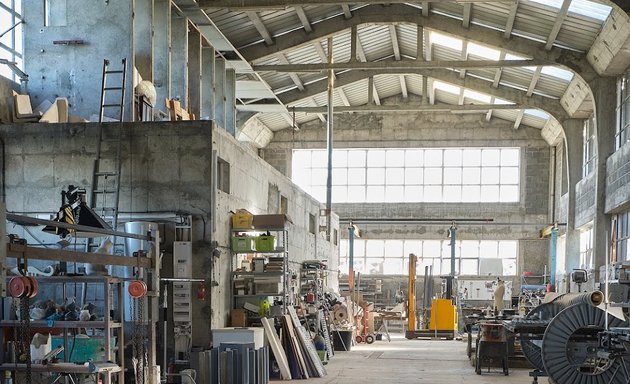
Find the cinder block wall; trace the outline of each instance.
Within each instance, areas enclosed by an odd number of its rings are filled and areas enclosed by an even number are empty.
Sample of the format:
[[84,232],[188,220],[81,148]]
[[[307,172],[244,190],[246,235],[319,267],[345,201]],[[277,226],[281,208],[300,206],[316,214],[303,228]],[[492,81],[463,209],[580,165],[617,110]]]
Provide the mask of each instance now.
[[[243,207],[254,213],[268,213],[269,186],[276,186],[278,191],[287,198],[288,212],[294,223],[291,229],[289,252],[291,267],[297,269],[301,261],[307,259],[329,259],[332,270],[337,268],[338,247],[327,242],[321,234],[311,234],[308,230],[308,214],[318,214],[321,205],[291,183],[288,179],[256,156],[256,152],[244,147],[223,131],[216,129],[212,135],[212,122],[193,121],[174,123],[123,123],[123,155],[120,212],[131,212],[133,217],[144,218],[169,212],[193,214],[193,264],[194,276],[219,282],[205,301],[195,300],[193,304],[194,345],[209,345],[211,327],[225,327],[229,310],[229,269],[232,258],[229,249],[229,227],[230,211]],[[4,141],[6,207],[9,212],[45,215],[56,213],[61,203],[59,194],[71,184],[88,188],[91,182],[92,162],[95,157],[98,124],[30,124],[0,126],[0,136]],[[219,193],[215,217],[211,216],[211,167],[213,150],[231,165],[231,194]],[[174,225],[167,222],[164,226],[165,241],[163,247],[165,254],[163,276],[170,276]],[[38,228],[30,228],[40,241],[55,247],[58,237],[41,233]],[[31,245],[38,243],[19,227],[9,225],[7,231],[25,237]],[[218,260],[212,261],[210,243],[212,239],[217,241],[221,252]],[[104,131],[110,136],[117,124],[108,124]],[[331,274],[331,284],[336,285],[336,274]],[[216,232],[212,233],[212,221],[216,226]],[[336,217],[333,225],[338,228]]]

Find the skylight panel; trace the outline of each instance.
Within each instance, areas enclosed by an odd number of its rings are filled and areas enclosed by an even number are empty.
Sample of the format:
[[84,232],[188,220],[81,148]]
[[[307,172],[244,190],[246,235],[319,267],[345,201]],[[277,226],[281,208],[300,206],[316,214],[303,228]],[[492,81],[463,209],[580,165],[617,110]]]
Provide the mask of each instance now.
[[598,20],[603,21],[607,19],[612,10],[610,6],[586,0],[573,0],[569,7],[569,12],[593,18]]
[[531,116],[547,120],[548,118],[549,120],[549,114],[543,111],[536,109],[526,109],[524,113]]
[[434,89],[438,89],[447,92],[452,93],[458,95],[460,92],[460,87],[449,84],[439,81],[434,81],[433,83]]
[[563,69],[559,67],[551,66],[544,66],[541,72],[544,74],[564,80],[569,81],[571,81],[574,75],[573,72]]
[[492,98],[488,95],[483,94],[478,92],[467,89],[465,90],[464,91],[464,97],[478,101],[482,103],[490,103]]
[[528,0],[528,2],[538,3],[541,4],[555,8],[560,9],[562,5],[563,1],[564,0]]
[[430,34],[430,41],[432,44],[436,44],[457,50],[457,51],[461,51],[463,46],[463,41],[460,39],[431,31]]
[[510,105],[515,103],[499,98],[495,98],[494,103],[494,104],[505,105]]
[[468,53],[471,54],[489,59],[490,60],[499,60],[500,56],[500,52],[499,50],[480,45],[472,42],[468,43]]

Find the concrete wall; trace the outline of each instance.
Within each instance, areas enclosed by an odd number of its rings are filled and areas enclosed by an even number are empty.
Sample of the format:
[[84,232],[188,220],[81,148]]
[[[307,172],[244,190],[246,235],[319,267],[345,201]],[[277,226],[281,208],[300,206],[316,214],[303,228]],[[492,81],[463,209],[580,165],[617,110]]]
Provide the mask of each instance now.
[[[121,1],[95,1],[86,8],[84,0],[68,0],[51,2],[49,25],[45,24],[44,6],[42,0],[24,0],[22,5],[24,19],[29,21],[24,24],[24,57],[25,71],[29,76],[29,92],[35,107],[45,100],[53,101],[57,97],[68,97],[70,113],[86,118],[99,113],[99,106],[103,60],[108,59],[112,62],[111,70],[118,68],[123,58],[127,58],[128,64],[126,115],[130,116],[133,85],[131,79],[133,65],[132,26],[133,2]],[[53,44],[53,41],[82,40],[83,44],[73,45]]]
[[[229,302],[229,266],[232,259],[229,250],[229,226],[230,210],[245,208],[255,213],[267,213],[268,190],[272,184],[288,199],[288,212],[294,223],[290,232],[289,254],[292,268],[305,259],[329,259],[332,268],[336,268],[337,248],[329,245],[321,236],[308,233],[308,213],[317,213],[320,205],[291,184],[288,179],[257,158],[256,154],[243,147],[222,130],[215,130],[212,136],[212,122],[194,122],[138,124],[130,123],[124,125],[122,174],[120,211],[131,213],[133,219],[161,217],[170,211],[193,215],[193,240],[194,276],[220,283],[211,292],[206,301],[193,301],[194,345],[207,345],[211,339],[209,329],[226,325]],[[60,205],[59,193],[71,184],[89,188],[96,145],[98,124],[30,124],[26,125],[4,125],[0,127],[0,136],[6,143],[6,172],[5,181],[7,210],[11,212],[47,215],[56,212]],[[215,217],[211,217],[212,174],[212,150],[231,164],[231,194],[219,193]],[[168,221],[164,226],[165,242],[163,246],[165,253],[163,275],[170,277],[174,223]],[[38,228],[29,230],[43,243],[57,247],[58,237],[41,233]],[[26,237],[30,244],[36,244],[35,239],[19,227],[8,226],[8,231]],[[210,239],[217,239],[221,254],[217,260],[211,257]],[[105,125],[105,133],[110,134],[118,125]],[[216,232],[212,232],[212,221],[216,226]]]
[[0,75],[0,124],[6,124],[11,122],[11,107],[12,103],[10,101],[12,94],[12,90],[19,91],[19,85],[11,80],[8,79]]
[[[490,223],[479,225],[462,223],[458,225],[458,240],[520,240],[519,254],[521,268],[542,274],[543,265],[547,264],[548,250],[538,240],[539,230],[548,224],[549,180],[550,157],[548,144],[541,138],[539,130],[523,126],[518,130],[512,129],[514,125],[496,118],[487,123],[483,115],[459,115],[444,113],[427,113],[381,114],[372,113],[368,114],[336,114],[334,140],[336,148],[367,148],[390,147],[398,148],[470,146],[512,146],[521,148],[521,198],[519,203],[500,204],[390,203],[334,204],[333,209],[341,218],[364,219],[408,219],[412,220],[433,219],[492,219],[500,225]],[[301,127],[300,131],[294,133],[287,130],[276,132],[270,145],[261,151],[264,158],[277,169],[287,174],[291,174],[292,148],[325,148],[325,129],[318,120]],[[412,223],[380,224],[359,224],[364,239],[445,239],[448,224]],[[347,230],[341,234],[347,239]]]
[[595,179],[596,173],[592,171],[592,173],[583,178],[576,186],[576,221],[575,226],[577,228],[586,224],[592,221],[595,215]]
[[619,149],[607,159],[607,166],[606,168],[607,176],[605,210],[608,213],[624,209],[630,202],[630,145],[626,144]]

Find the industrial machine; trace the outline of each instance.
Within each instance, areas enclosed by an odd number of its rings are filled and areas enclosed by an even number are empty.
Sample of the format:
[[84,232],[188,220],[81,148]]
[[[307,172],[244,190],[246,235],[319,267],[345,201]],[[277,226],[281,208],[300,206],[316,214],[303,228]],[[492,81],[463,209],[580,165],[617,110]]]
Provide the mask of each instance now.
[[[617,327],[628,327],[628,319],[613,316],[600,307],[604,300],[604,294],[598,290],[589,292],[562,294],[532,309],[525,318],[503,322],[508,330],[519,334],[523,352],[527,359],[536,369],[531,374],[536,384],[538,376],[548,376],[552,383],[615,384],[627,383],[628,379],[624,377],[624,361],[613,354],[614,348],[603,354],[598,350],[600,343],[599,333],[607,329],[613,330]],[[605,337],[608,341],[612,338]]]
[[485,365],[489,368],[493,365],[499,365],[502,369],[504,375],[509,375],[508,354],[509,356],[507,334],[506,330],[502,324],[495,321],[484,321],[479,323],[479,334],[476,341],[475,356],[475,372],[480,375]]

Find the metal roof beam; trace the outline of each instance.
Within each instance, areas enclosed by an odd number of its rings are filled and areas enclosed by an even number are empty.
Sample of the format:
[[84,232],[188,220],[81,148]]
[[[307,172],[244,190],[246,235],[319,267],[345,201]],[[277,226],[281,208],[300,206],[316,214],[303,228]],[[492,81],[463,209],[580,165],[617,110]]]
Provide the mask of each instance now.
[[519,0],[516,0],[512,6],[510,10],[510,12],[508,16],[504,33],[504,37],[508,40],[511,36],[513,29],[516,16],[518,10]]
[[517,67],[538,66],[550,65],[549,62],[538,60],[502,60],[498,61],[492,60],[444,60],[428,61],[406,60],[399,61],[384,60],[375,62],[320,63],[304,64],[253,65],[253,70],[259,72],[321,72],[331,70],[373,70],[377,69],[386,72],[391,71],[423,69],[450,68],[464,69],[485,68]]
[[[454,105],[439,104],[435,105],[403,105],[399,104],[385,105],[374,105],[368,104],[359,106],[336,106],[333,113],[364,112],[418,112],[422,111],[433,112],[468,111],[486,112],[490,109],[513,110],[522,109],[523,106],[517,104],[509,105],[476,104]],[[326,105],[318,107],[294,107],[296,113],[326,113],[327,109]],[[293,107],[289,108],[292,112]]]
[[302,6],[295,6],[294,8],[297,15],[304,28],[305,31],[309,33],[312,32],[312,27],[310,22]]
[[400,47],[397,34],[396,27],[395,25],[389,25],[390,38],[391,38],[393,49],[394,56],[397,61],[401,60],[401,56]]
[[569,7],[571,3],[571,0],[564,0],[560,9],[557,14],[556,19],[549,35],[545,47],[546,50],[550,50],[553,46],[553,45],[556,40],[563,23],[567,15]]
[[503,31],[497,31],[471,23],[470,28],[463,28],[461,21],[433,13],[430,17],[424,17],[420,14],[411,11],[410,7],[402,4],[393,4],[384,12],[382,6],[365,7],[355,10],[351,19],[345,19],[336,17],[320,22],[312,33],[306,33],[302,28],[285,34],[272,46],[267,46],[263,44],[255,44],[241,49],[240,53],[250,62],[272,55],[276,52],[299,47],[341,32],[348,30],[353,26],[369,23],[381,24],[394,23],[410,23],[445,33],[463,37],[470,41],[476,42],[503,49],[522,55],[563,65],[579,73],[586,80],[593,79],[597,75],[583,53],[575,52],[554,47],[549,50],[545,50],[543,45],[538,42],[519,36],[513,36],[509,39],[505,39]]
[[[528,108],[545,111],[559,120],[568,118],[568,114],[563,108],[559,100],[549,98],[538,95],[527,96],[525,91],[501,86],[497,88],[493,87],[490,81],[468,76],[464,79],[460,79],[458,73],[445,69],[426,69],[414,71],[414,74],[423,76],[423,80],[427,80],[427,91],[429,98],[433,92],[430,82],[432,78],[438,80],[515,103],[524,105]],[[327,81],[317,81],[305,86],[305,91],[292,90],[277,95],[281,102],[286,105],[326,92],[327,86]],[[382,75],[381,71],[352,71],[338,74],[335,85],[340,87],[366,80],[374,76]]]
[[246,13],[256,29],[263,38],[267,45],[273,45],[274,41],[270,33],[266,27],[264,23],[256,11],[246,11]]

